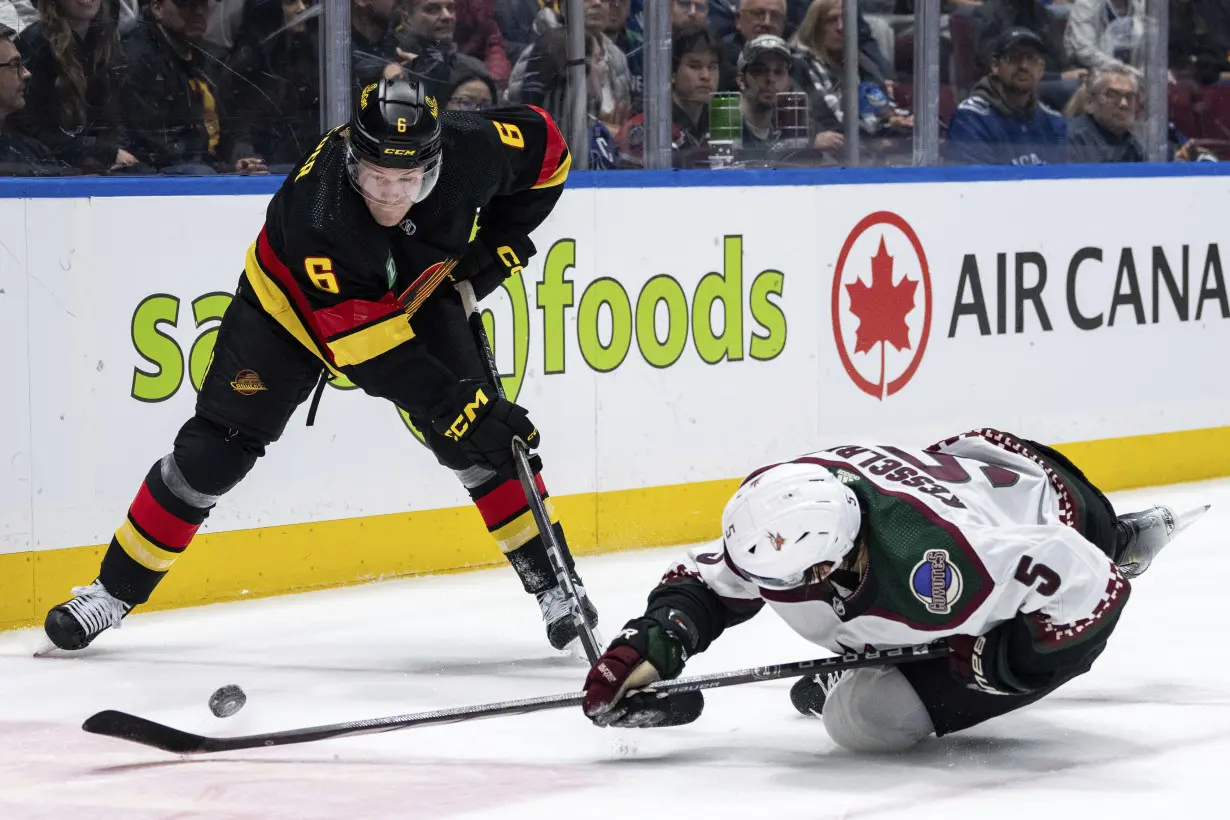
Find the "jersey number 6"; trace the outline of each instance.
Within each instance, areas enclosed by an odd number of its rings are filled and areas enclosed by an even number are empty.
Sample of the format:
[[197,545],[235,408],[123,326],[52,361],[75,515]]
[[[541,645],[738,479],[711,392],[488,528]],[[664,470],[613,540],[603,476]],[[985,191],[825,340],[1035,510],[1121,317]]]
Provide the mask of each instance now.
[[324,257],[306,257],[304,261],[305,270],[309,279],[317,289],[334,294],[339,294],[338,282],[334,273],[331,259]]
[[521,131],[516,125],[495,121],[491,122],[499,134],[501,141],[505,144],[518,149],[523,149],[525,145],[524,137]]

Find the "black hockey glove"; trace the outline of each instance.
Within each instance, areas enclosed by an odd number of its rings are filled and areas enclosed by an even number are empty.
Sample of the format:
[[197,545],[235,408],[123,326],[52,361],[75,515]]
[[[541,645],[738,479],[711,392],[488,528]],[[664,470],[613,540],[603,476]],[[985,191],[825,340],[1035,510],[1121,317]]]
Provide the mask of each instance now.
[[453,398],[437,409],[432,426],[435,432],[456,442],[461,451],[473,464],[491,469],[505,478],[517,478],[516,463],[512,448],[514,438],[520,438],[528,448],[537,448],[541,438],[524,408],[500,397],[489,384],[477,381],[462,381],[455,392]]
[[947,638],[949,667],[953,676],[968,688],[992,694],[1007,695],[1022,695],[1033,691],[1017,679],[1009,669],[1007,657],[1007,638],[1013,621],[1009,621],[980,636],[958,635]]
[[504,239],[481,237],[470,243],[466,253],[452,272],[452,278],[456,281],[469,281],[474,290],[476,299],[481,300],[498,288],[505,279],[520,271],[536,251],[534,244],[528,237],[516,237]]
[[676,678],[684,668],[686,653],[679,638],[655,619],[642,617],[629,621],[590,671],[585,682],[583,708],[587,717],[598,726],[614,726],[624,728],[643,728],[681,725],[695,721],[703,709],[703,694],[699,691],[666,695],[638,691],[655,681]]

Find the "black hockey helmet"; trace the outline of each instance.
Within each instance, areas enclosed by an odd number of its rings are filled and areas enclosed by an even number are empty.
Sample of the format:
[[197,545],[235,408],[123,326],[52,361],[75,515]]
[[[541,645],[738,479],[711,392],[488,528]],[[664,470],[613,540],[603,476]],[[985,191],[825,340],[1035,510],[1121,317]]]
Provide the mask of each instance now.
[[[421,184],[412,200],[417,202],[429,195],[438,179],[441,163],[441,135],[438,100],[427,94],[421,83],[404,75],[368,84],[361,90],[349,128],[349,152],[347,166],[356,189],[367,198],[386,204],[388,193],[373,195],[372,186],[362,184],[359,172],[360,161],[379,168],[410,171],[422,169]],[[407,174],[417,181],[421,177]]]

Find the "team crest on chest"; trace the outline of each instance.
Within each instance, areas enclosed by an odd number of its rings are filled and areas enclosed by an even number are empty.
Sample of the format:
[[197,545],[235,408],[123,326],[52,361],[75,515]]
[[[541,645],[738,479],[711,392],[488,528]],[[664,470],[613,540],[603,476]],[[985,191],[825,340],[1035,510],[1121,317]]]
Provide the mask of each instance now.
[[951,613],[953,604],[961,597],[963,586],[963,578],[958,568],[951,563],[947,549],[934,549],[926,552],[922,560],[914,566],[910,576],[910,588],[915,597],[924,604],[929,612],[946,615]]

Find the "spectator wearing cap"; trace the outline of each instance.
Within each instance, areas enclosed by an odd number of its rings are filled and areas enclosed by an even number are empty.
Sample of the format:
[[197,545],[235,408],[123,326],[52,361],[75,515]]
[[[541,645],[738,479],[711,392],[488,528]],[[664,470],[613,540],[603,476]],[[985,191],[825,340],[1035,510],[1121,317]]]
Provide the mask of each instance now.
[[132,153],[141,161],[163,173],[195,174],[234,171],[245,173],[266,173],[264,160],[255,155],[251,146],[237,143],[223,126],[224,116],[219,100],[219,89],[208,71],[222,62],[205,48],[204,40],[209,0],[151,0],[142,22],[122,39],[129,72],[122,94],[124,114],[129,131]]
[[92,174],[136,164],[137,160],[126,148],[127,138],[122,123],[120,91],[123,80],[124,61],[111,0],[40,0],[41,19],[24,29],[15,41],[33,76],[26,94],[27,104],[19,118],[18,127],[51,149],[61,161]]
[[747,42],[737,64],[737,79],[741,93],[742,131],[743,149],[754,151],[770,147],[779,140],[775,119],[777,95],[789,90],[792,55],[785,41],[774,35],[760,35]]
[[[806,91],[813,133],[813,147],[839,156],[843,151],[844,21],[842,0],[815,0],[810,6],[791,42],[794,52],[792,71],[797,85]],[[906,111],[897,108],[875,61],[860,51],[859,58],[859,78],[860,128],[869,138],[905,134],[913,128],[913,117]]]
[[10,119],[26,106],[25,93],[31,77],[16,46],[14,29],[0,23],[0,176],[59,175],[67,169],[53,157],[51,150],[34,138],[14,131],[10,125]]
[[500,0],[455,0],[456,26],[452,36],[460,52],[481,61],[490,77],[499,87],[507,84],[512,65],[496,17],[495,9]]
[[1141,109],[1141,96],[1138,77],[1132,70],[1121,64],[1112,63],[1093,70],[1087,78],[1084,111],[1069,121],[1066,139],[1069,161],[1080,163],[1141,162],[1146,160],[1145,152],[1132,133]]
[[739,0],[734,23],[734,31],[723,38],[723,57],[718,88],[723,91],[737,91],[741,89],[738,78],[738,62],[747,44],[757,36],[770,35],[783,38],[785,34],[786,16],[786,0]]
[[1028,165],[1049,164],[1064,161],[1066,126],[1063,116],[1038,100],[1038,87],[1045,68],[1044,44],[1030,28],[1014,28],[1005,33],[994,47],[990,73],[979,80],[970,96],[960,104],[949,125],[943,154],[948,161],[961,164],[1005,164]]
[[1082,67],[1066,67],[1063,62],[1063,47],[1056,16],[1049,5],[1041,0],[991,0],[973,11],[975,25],[978,31],[978,44],[979,69],[986,72],[995,47],[1007,31],[1016,28],[1028,28],[1043,42],[1044,71],[1038,92],[1039,99],[1056,108],[1063,108],[1079,86],[1087,70]]
[[308,9],[303,0],[246,0],[241,24],[235,35],[235,45],[226,62],[228,71],[223,72],[221,85],[228,118],[225,124],[237,142],[249,144],[276,174],[286,172],[318,143],[320,129],[319,56],[316,19],[304,19]]
[[481,111],[493,107],[498,99],[498,90],[492,78],[484,71],[479,71],[469,66],[459,65],[451,77],[451,87],[447,97],[446,109],[457,111]]
[[[672,67],[671,82],[672,104],[672,159],[674,167],[692,167],[708,159],[703,155],[707,152],[709,135],[709,101],[717,86],[721,42],[707,29],[699,25],[677,30],[672,40]],[[638,114],[626,123],[617,138],[624,165],[643,166],[644,136],[644,114]]]

